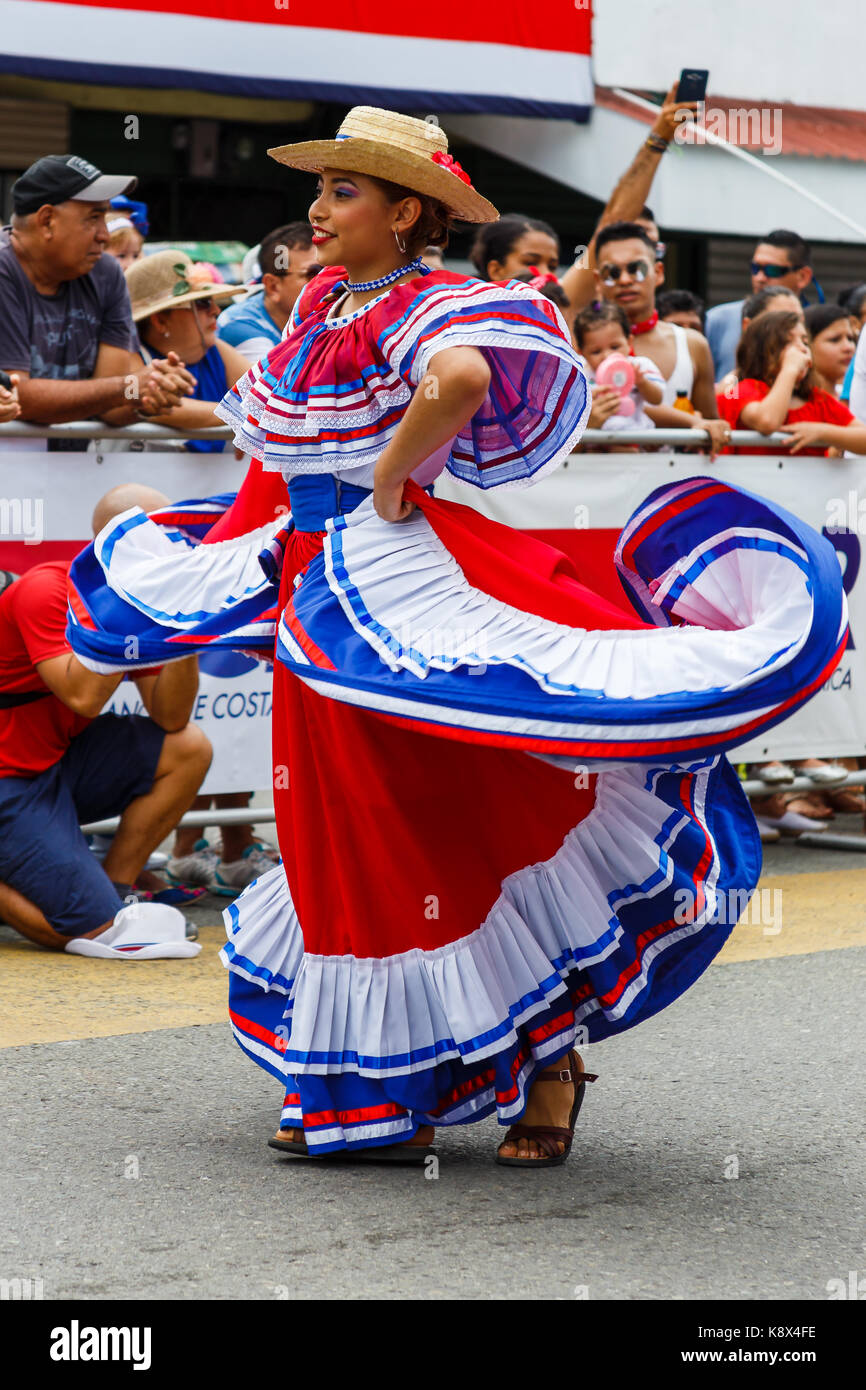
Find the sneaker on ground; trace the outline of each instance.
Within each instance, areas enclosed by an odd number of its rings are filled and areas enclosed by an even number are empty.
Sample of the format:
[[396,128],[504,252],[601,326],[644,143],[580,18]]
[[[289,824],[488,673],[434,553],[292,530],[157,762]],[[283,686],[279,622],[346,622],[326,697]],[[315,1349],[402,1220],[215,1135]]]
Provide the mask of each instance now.
[[[265,840],[253,840],[250,850],[257,851],[263,856],[270,860],[271,865],[281,862],[281,855],[279,850],[276,846]],[[221,855],[222,853],[222,840],[218,841],[218,848]]]
[[253,844],[245,850],[239,860],[228,862],[218,861],[215,871],[215,880],[211,891],[221,896],[235,896],[257,878],[275,867],[273,860]]
[[203,886],[213,891],[216,868],[219,862],[219,856],[216,850],[210,846],[205,838],[196,842],[191,853],[181,857],[174,857],[169,860],[165,870],[167,878],[174,883],[193,886]]

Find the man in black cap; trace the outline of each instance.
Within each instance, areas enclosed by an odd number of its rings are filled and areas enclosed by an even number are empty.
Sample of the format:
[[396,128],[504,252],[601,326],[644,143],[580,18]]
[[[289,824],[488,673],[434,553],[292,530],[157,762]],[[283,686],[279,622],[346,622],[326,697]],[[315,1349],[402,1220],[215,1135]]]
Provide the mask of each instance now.
[[97,417],[117,425],[171,408],[195,389],[193,380],[173,354],[130,375],[127,358],[134,341],[129,300],[123,273],[115,258],[103,255],[109,239],[105,218],[111,198],[135,188],[135,177],[106,175],[78,155],[50,156],[38,160],[14,183],[12,226],[0,230],[0,369],[17,374],[22,418],[44,424]]

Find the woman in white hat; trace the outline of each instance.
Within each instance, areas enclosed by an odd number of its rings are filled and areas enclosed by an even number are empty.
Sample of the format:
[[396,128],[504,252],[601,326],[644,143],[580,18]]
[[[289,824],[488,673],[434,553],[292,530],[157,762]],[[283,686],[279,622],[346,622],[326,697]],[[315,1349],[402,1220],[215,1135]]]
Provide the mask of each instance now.
[[[755,822],[723,751],[782,718],[824,680],[845,646],[840,568],[828,543],[793,518],[716,480],[690,479],[660,489],[640,507],[622,534],[616,561],[637,616],[584,589],[564,555],[428,491],[444,467],[472,499],[479,489],[526,486],[558,466],[582,435],[590,394],[563,320],[551,302],[524,283],[495,284],[421,265],[424,247],[444,244],[451,217],[483,223],[497,215],[449,153],[437,125],[365,106],[350,112],[335,139],[273,149],[274,158],[318,177],[310,217],[322,270],[300,296],[282,343],[241,377],[218,410],[255,462],[215,546],[183,548],[142,517],[105,532],[72,571],[73,645],[106,665],[138,623],[142,661],[216,640],[249,646],[277,596],[254,572],[257,550],[282,560],[274,681],[274,798],[283,864],[258,879],[227,911],[231,1023],[239,1046],[286,1088],[275,1148],[288,1155],[424,1163],[435,1128],[494,1116],[510,1129],[495,1151],[498,1162],[528,1170],[564,1162],[589,1077],[574,1044],[600,1041],[649,1017],[683,993],[715,956],[733,924],[714,910],[727,893],[753,889],[762,862]],[[292,525],[264,521],[262,501],[273,474],[286,478]],[[96,561],[111,576],[110,595],[94,577]]]
[[[186,252],[170,249],[133,261],[125,271],[132,309],[132,317],[138,328],[141,358],[147,363],[155,357],[164,358],[174,351],[197,382],[193,395],[164,417],[149,417],[153,423],[165,423],[176,429],[205,429],[223,423],[213,414],[217,404],[247,369],[248,361],[234,348],[217,338],[217,320],[220,310],[245,288],[211,281],[210,273],[201,273]],[[190,452],[223,452],[225,441],[189,440],[185,446]]]

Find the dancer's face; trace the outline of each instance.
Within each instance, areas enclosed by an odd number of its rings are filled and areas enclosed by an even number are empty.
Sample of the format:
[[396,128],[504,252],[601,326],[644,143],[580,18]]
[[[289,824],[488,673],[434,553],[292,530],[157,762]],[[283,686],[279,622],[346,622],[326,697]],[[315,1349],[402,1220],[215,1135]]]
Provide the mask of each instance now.
[[313,229],[313,244],[319,263],[324,266],[341,265],[348,269],[374,266],[385,259],[390,266],[399,263],[400,257],[394,233],[405,243],[405,236],[421,211],[420,199],[411,195],[390,203],[383,189],[372,179],[357,173],[346,173],[336,170],[326,170],[318,178],[316,198],[309,210],[309,219]]

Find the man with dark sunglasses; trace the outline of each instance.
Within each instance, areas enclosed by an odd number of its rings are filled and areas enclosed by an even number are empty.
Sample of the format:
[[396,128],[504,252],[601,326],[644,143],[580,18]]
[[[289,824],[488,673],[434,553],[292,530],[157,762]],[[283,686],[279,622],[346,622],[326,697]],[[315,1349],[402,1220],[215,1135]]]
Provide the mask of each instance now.
[[[753,294],[770,287],[790,289],[800,300],[813,277],[811,249],[808,243],[795,232],[779,229],[772,232],[757,244],[750,263],[751,289]],[[721,304],[709,310],[706,321],[706,334],[713,357],[716,379],[719,380],[734,368],[737,347],[741,333],[743,299]]]
[[[664,428],[706,428],[711,436],[713,453],[727,442],[730,432],[725,422],[719,420],[715,393],[712,361],[706,341],[701,333],[659,320],[655,302],[656,290],[662,280],[662,267],[657,258],[657,241],[637,222],[615,222],[601,229],[596,238],[596,285],[599,296],[621,306],[629,320],[635,354],[650,358],[664,378],[662,404],[655,406],[645,405],[644,410],[656,426]],[[692,405],[693,414],[674,407],[675,399],[684,395]]]

